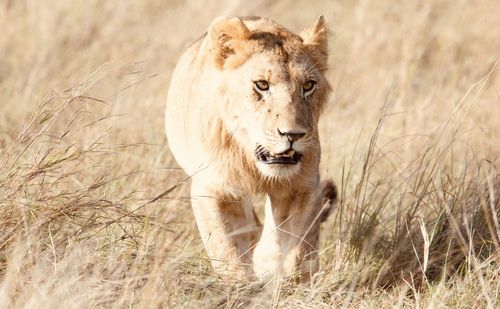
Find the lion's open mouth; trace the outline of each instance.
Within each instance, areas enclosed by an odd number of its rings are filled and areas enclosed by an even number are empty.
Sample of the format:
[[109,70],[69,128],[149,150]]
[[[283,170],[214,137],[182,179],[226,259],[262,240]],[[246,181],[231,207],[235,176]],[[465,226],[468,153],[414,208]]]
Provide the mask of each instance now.
[[298,164],[302,158],[302,154],[299,153],[293,150],[289,150],[283,153],[276,154],[272,154],[262,146],[258,145],[255,151],[258,160],[263,163],[268,164]]

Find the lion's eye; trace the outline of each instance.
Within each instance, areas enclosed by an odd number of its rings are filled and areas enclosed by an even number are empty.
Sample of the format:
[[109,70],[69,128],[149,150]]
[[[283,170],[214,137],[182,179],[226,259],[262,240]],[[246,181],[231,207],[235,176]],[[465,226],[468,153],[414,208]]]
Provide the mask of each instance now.
[[311,93],[310,92],[314,89],[316,82],[311,80],[307,80],[302,86],[304,93],[305,94]]
[[264,80],[254,81],[255,86],[258,90],[265,91],[269,90],[269,83],[266,81]]

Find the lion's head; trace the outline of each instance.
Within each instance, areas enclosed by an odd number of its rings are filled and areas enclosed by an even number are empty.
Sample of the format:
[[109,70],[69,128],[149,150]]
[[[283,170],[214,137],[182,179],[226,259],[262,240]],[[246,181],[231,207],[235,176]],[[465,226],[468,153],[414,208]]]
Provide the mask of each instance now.
[[248,158],[254,162],[261,174],[267,177],[286,178],[298,173],[305,162],[319,161],[319,143],[317,127],[319,116],[327,98],[330,88],[324,76],[327,65],[327,31],[324,19],[320,16],[312,27],[303,31],[300,35],[294,34],[269,19],[240,18],[221,17],[213,22],[209,29],[208,36],[213,63],[219,70],[213,77],[218,87],[219,111],[226,128]]

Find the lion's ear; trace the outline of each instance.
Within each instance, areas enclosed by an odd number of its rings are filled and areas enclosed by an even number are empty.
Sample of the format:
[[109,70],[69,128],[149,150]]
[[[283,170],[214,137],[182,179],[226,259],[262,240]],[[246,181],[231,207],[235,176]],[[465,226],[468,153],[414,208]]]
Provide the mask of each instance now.
[[327,25],[325,20],[323,16],[319,16],[311,27],[304,29],[300,34],[303,40],[303,44],[320,67],[320,70],[324,70],[327,66],[328,54],[328,34]]
[[242,47],[243,41],[251,35],[249,30],[240,18],[236,17],[223,16],[214,20],[211,25],[208,32],[210,43],[210,48],[213,55],[215,64],[219,67],[222,67],[228,58],[237,53]]

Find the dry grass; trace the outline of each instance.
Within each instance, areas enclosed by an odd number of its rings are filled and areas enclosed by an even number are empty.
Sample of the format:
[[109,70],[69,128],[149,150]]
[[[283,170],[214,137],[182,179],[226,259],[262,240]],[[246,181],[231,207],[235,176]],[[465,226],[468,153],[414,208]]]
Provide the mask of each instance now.
[[[499,75],[500,37],[498,1],[446,1],[382,3],[343,1],[257,1],[250,5],[235,1],[215,1],[202,5],[195,1],[5,1],[0,1],[0,269],[0,302],[3,307],[49,308],[114,307],[239,307],[243,306],[318,307],[500,307],[500,201],[500,80]],[[222,14],[267,15],[297,31],[322,13],[331,22],[331,68],[328,75],[336,94],[320,123],[323,150],[322,173],[333,177],[340,188],[340,203],[323,227],[321,252],[322,270],[310,284],[298,286],[286,283],[224,284],[210,270],[189,208],[186,176],[177,167],[166,146],[162,116],[170,74],[181,51],[202,32],[214,17]]]

